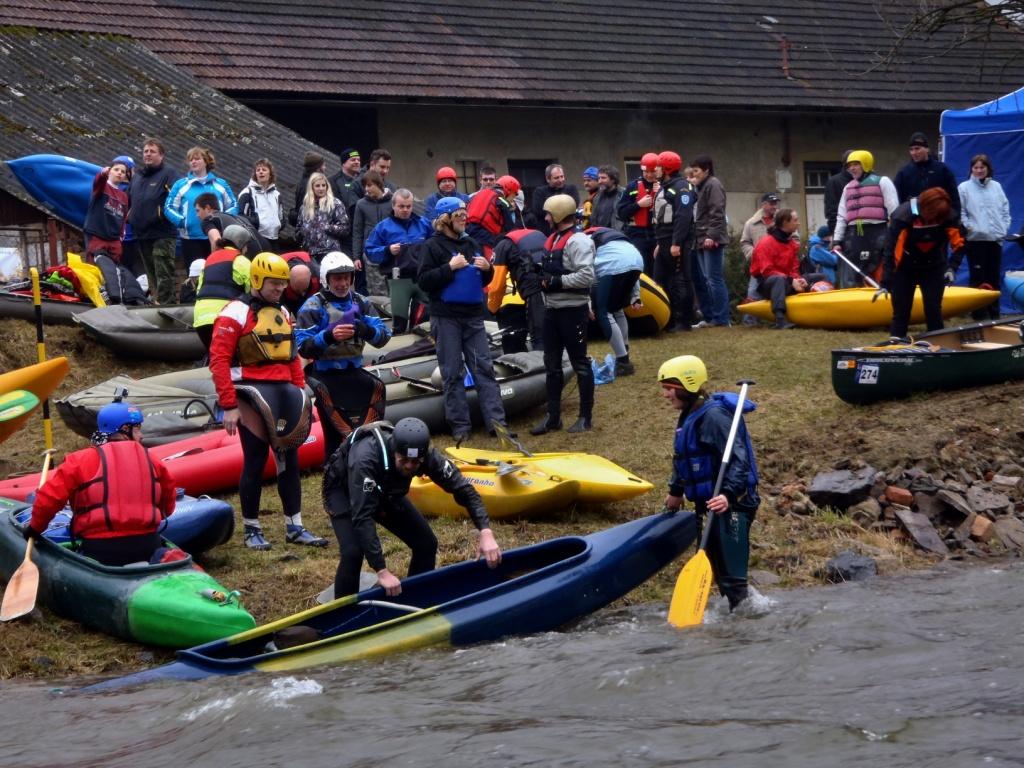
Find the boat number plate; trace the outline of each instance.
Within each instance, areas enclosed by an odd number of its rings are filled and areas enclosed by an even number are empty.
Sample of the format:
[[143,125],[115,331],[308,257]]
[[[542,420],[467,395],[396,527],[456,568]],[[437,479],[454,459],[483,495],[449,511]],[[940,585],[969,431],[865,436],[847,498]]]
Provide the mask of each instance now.
[[878,383],[879,368],[878,365],[862,365],[857,372],[857,383],[862,384],[873,385]]

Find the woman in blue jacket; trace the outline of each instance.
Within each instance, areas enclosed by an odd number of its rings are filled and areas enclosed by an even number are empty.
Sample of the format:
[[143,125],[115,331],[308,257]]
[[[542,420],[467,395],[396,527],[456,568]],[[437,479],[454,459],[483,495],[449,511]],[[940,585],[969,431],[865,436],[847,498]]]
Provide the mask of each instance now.
[[210,255],[211,247],[208,236],[202,229],[202,223],[195,210],[194,201],[205,192],[217,195],[221,211],[232,214],[237,214],[237,200],[227,181],[214,174],[215,158],[209,150],[201,147],[192,147],[185,156],[190,170],[186,177],[177,181],[171,189],[164,205],[164,216],[177,227],[185,263],[189,264],[196,259],[203,259]]

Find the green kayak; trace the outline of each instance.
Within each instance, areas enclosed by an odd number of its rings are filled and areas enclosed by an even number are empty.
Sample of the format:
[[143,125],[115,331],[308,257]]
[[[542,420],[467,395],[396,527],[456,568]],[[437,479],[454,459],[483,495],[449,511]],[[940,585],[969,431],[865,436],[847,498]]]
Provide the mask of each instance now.
[[[184,648],[226,637],[255,626],[255,621],[232,594],[207,573],[194,564],[190,556],[172,562],[130,565],[120,567],[103,565],[70,549],[41,537],[34,549],[33,559],[40,571],[38,600],[56,613],[108,634],[150,645]],[[27,503],[0,498],[0,574],[7,581],[24,558],[25,542],[15,516]]]

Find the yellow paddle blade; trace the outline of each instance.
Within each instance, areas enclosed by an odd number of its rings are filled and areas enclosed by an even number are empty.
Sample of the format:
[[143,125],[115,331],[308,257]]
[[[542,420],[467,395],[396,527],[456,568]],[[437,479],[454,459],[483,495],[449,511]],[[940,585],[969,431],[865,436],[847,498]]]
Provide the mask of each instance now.
[[686,563],[677,580],[669,608],[668,620],[671,625],[680,628],[701,624],[709,595],[712,579],[712,571],[710,561],[702,548]]
[[25,559],[13,575],[8,583],[0,610],[0,621],[7,622],[25,615],[31,612],[35,606],[39,579],[39,570],[31,558],[33,542],[30,538],[27,544]]

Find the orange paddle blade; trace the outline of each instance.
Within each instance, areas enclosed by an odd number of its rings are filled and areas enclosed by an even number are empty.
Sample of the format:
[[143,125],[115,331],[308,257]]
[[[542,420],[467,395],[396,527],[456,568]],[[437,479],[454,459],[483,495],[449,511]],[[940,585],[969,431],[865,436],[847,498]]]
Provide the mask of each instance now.
[[669,608],[668,620],[671,625],[680,628],[701,624],[709,596],[712,579],[712,571],[710,562],[704,550],[700,549],[687,563],[682,570],[677,580]]
[[27,544],[25,559],[12,576],[7,586],[0,611],[0,621],[7,622],[25,615],[31,612],[35,606],[39,580],[39,571],[35,563],[30,560],[34,542],[30,539]]

